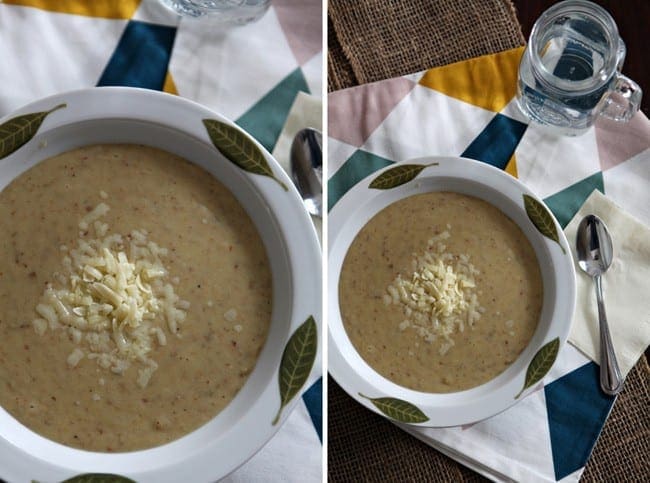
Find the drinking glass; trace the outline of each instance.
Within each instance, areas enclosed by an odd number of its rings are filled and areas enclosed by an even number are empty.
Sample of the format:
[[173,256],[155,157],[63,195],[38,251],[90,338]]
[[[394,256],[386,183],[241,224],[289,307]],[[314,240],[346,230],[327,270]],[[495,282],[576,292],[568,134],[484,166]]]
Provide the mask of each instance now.
[[212,22],[227,24],[238,24],[242,25],[260,19],[270,6],[270,0],[161,0],[162,3],[176,12],[181,15],[191,17],[208,17]]
[[519,107],[529,119],[566,135],[579,135],[586,131],[600,115],[622,122],[628,121],[639,109],[643,90],[638,85],[620,72],[626,53],[625,45],[610,14],[598,5],[585,0],[567,0],[554,5],[542,14],[533,27],[529,41],[520,63],[517,96]]

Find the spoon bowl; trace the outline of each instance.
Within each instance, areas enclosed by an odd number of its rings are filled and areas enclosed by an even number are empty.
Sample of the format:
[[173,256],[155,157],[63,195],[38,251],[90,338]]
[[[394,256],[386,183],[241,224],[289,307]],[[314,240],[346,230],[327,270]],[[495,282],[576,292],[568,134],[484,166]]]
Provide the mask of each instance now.
[[594,277],[604,274],[611,264],[613,259],[613,245],[611,237],[605,224],[596,215],[587,215],[581,222],[578,229],[576,246],[578,255],[578,263],[581,269],[586,272],[589,276]]
[[595,280],[598,309],[600,337],[600,384],[602,389],[606,394],[613,395],[618,394],[622,389],[623,383],[612,343],[604,306],[601,277],[611,265],[613,258],[613,242],[605,223],[595,215],[587,215],[580,223],[577,230],[576,247],[578,258],[578,264],[582,270]]

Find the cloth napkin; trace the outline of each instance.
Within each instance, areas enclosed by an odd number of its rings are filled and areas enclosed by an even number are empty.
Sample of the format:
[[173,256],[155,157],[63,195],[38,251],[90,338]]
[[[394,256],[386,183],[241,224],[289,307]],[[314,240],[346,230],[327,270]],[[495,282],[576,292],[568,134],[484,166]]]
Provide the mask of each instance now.
[[[614,259],[610,268],[602,278],[604,298],[610,332],[621,374],[625,376],[634,365],[650,343],[650,299],[647,294],[650,278],[650,229],[624,211],[598,191],[594,191],[576,214],[564,231],[568,239],[574,242],[579,222],[588,214],[594,214],[604,221],[613,239],[614,249]],[[600,344],[596,300],[593,280],[578,267],[576,258],[577,286],[577,304],[570,336],[570,342],[595,362],[600,360]]]
[[[82,2],[75,0],[0,0],[0,44],[2,48],[2,67],[0,71],[0,117],[33,100],[64,91],[95,86],[117,85],[147,88],[180,95],[207,106],[231,119],[250,133],[272,152],[299,92],[322,97],[322,6],[320,0],[274,0],[270,9],[259,21],[242,27],[223,28],[200,20],[181,19],[162,6],[158,0],[125,0],[117,2]],[[248,462],[230,476],[229,481],[261,481],[276,480],[302,482],[322,481],[322,393],[321,364],[319,359],[294,411],[270,443]],[[308,102],[295,112],[321,119],[320,105]]]
[[[329,155],[328,205],[331,209],[348,190],[369,174],[394,162],[427,155],[463,156],[493,165],[520,179],[544,200],[564,228],[594,189],[601,191],[625,210],[646,224],[650,221],[650,121],[639,113],[629,124],[600,123],[579,137],[559,137],[528,123],[515,105],[517,70],[523,48],[518,48],[401,77],[331,93],[328,97]],[[497,481],[578,481],[614,401],[599,390],[597,365],[571,344],[565,344],[552,369],[532,393],[508,410],[487,420],[468,426],[438,429],[431,429],[400,425],[402,429],[487,477]],[[638,321],[648,313],[631,307]],[[611,290],[608,301],[613,310],[617,303]]]

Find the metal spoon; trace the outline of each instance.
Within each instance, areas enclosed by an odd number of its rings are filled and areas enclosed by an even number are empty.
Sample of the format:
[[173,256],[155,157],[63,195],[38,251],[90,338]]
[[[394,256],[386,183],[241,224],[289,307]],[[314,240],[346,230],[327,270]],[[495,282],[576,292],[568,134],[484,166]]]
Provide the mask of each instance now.
[[298,132],[294,138],[291,148],[290,155],[291,176],[303,199],[304,204],[308,212],[315,216],[322,217],[322,136],[320,132],[314,129],[306,128]]
[[576,246],[580,268],[595,280],[599,319],[601,352],[600,363],[600,385],[605,394],[616,395],[623,389],[623,382],[615,355],[607,321],[603,299],[601,277],[610,266],[613,258],[613,246],[611,237],[605,224],[596,215],[587,215],[581,222],[577,230]]

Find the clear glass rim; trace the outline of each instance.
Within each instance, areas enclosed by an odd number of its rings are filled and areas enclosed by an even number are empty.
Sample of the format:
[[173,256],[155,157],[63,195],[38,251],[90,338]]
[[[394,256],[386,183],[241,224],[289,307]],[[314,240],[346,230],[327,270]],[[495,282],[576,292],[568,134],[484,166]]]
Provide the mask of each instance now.
[[163,4],[177,13],[181,15],[186,15],[192,17],[208,15],[213,15],[227,12],[241,6],[245,3],[245,0],[224,0],[221,2],[213,2],[195,1],[163,0]]
[[[606,84],[617,71],[620,39],[617,26],[611,15],[603,8],[592,2],[584,0],[565,0],[547,9],[536,21],[531,32],[527,53],[532,68],[535,72],[538,79],[542,79],[548,88],[575,93],[583,93],[592,91]],[[541,38],[544,31],[556,18],[569,14],[580,14],[588,16],[600,24],[607,38],[608,43],[611,47],[604,60],[603,67],[594,75],[581,81],[568,81],[557,77],[545,67],[539,54]]]

